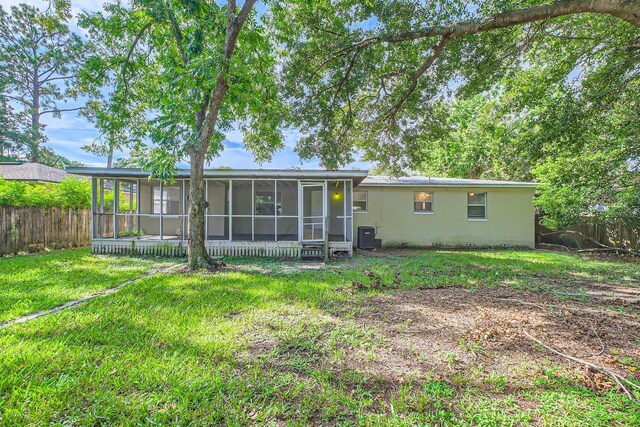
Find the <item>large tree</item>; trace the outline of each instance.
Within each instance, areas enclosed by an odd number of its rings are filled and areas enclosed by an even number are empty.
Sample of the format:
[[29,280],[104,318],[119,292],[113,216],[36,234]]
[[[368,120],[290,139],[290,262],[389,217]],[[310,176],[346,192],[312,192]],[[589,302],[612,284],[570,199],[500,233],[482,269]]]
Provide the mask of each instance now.
[[[289,8],[276,11],[291,18],[279,28],[285,48],[293,52],[285,62],[284,82],[292,109],[292,119],[305,135],[298,144],[298,151],[303,158],[320,157],[326,167],[337,167],[352,160],[355,152],[361,152],[366,159],[378,162],[395,173],[417,168],[424,163],[425,142],[438,140],[451,131],[446,118],[449,101],[472,97],[497,88],[496,83],[506,75],[514,75],[548,58],[535,57],[546,49],[531,50],[535,40],[542,40],[561,57],[566,46],[578,41],[585,42],[580,49],[573,49],[556,69],[554,62],[547,62],[540,84],[545,87],[581,70],[588,61],[611,64],[607,69],[622,82],[626,72],[636,73],[640,16],[640,1],[544,1],[498,0],[482,1],[471,4],[462,1],[424,2],[409,0],[377,0],[362,2],[347,0],[332,2],[327,0],[308,3],[292,3]],[[588,90],[597,91],[596,82]]]
[[70,16],[64,2],[59,2],[43,12],[34,7],[23,4],[11,7],[9,14],[0,5],[0,78],[5,84],[5,96],[24,112],[25,123],[27,156],[33,162],[41,161],[41,145],[46,140],[42,118],[47,115],[59,117],[62,112],[78,110],[64,105],[72,92],[78,63],[83,55],[83,44],[80,38],[69,30],[66,21]]
[[22,151],[22,146],[24,142],[24,136],[21,127],[20,113],[15,111],[5,93],[2,82],[0,80],[0,160],[16,160]]
[[[89,99],[81,114],[91,121],[99,132],[99,136],[92,143],[85,145],[82,149],[99,156],[107,158],[107,167],[113,167],[114,151],[138,146],[144,143],[149,130],[147,113],[149,104],[134,96],[126,85],[129,80],[135,80],[126,73],[134,68],[134,50],[137,44],[135,31],[137,23],[127,20],[121,11],[116,14],[116,19],[112,16],[110,22],[102,15],[80,15],[80,22],[89,32],[89,43],[92,53],[79,73],[79,91]],[[110,13],[111,6],[106,6],[106,12]],[[119,16],[123,21],[116,22]],[[123,67],[129,67],[126,72]],[[119,36],[114,32],[121,32]]]
[[417,135],[420,149],[415,158],[419,160],[416,169],[429,174],[443,174],[460,177],[541,181],[536,204],[545,211],[544,223],[554,228],[569,226],[581,221],[586,212],[604,221],[637,225],[640,220],[640,68],[640,34],[637,28],[605,15],[579,15],[560,23],[545,22],[538,24],[521,40],[517,55],[505,71],[488,82],[490,89],[478,94],[461,94],[452,101],[452,106],[441,102],[443,132],[439,135]]
[[222,148],[223,132],[234,126],[240,127],[244,134],[244,143],[259,161],[267,160],[275,149],[282,145],[282,137],[279,128],[283,113],[277,96],[275,72],[277,46],[271,39],[268,16],[259,17],[254,8],[255,0],[247,0],[240,6],[233,0],[223,4],[203,0],[189,1],[184,0],[152,1],[135,1],[126,6],[119,3],[107,4],[102,12],[83,17],[80,24],[90,29],[91,37],[98,45],[106,40],[111,44],[126,43],[125,50],[112,49],[113,55],[95,55],[88,59],[84,75],[100,79],[107,75],[113,86],[107,97],[109,105],[105,123],[109,122],[113,130],[127,126],[130,117],[144,117],[146,134],[154,144],[147,164],[155,177],[170,181],[174,175],[176,162],[187,159],[191,170],[189,194],[189,230],[188,234],[189,264],[191,268],[209,267],[215,264],[206,252],[204,244],[204,214],[206,207],[203,172],[206,161],[216,156]]

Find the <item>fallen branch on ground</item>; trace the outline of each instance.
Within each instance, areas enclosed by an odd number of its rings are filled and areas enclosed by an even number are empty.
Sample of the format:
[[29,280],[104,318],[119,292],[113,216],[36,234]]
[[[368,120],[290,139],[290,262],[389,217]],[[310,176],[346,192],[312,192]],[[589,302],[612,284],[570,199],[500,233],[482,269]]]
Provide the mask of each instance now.
[[572,251],[566,246],[557,244],[544,243],[540,243],[537,245],[541,246],[554,248],[558,248],[566,251],[568,252]]
[[635,398],[634,396],[625,385],[626,384],[631,387],[640,390],[640,386],[630,381],[624,377],[608,369],[585,360],[577,358],[554,348],[544,343],[530,334],[524,327],[522,331],[525,336],[539,345],[555,354],[577,363],[582,364],[588,367],[605,374],[612,378],[622,392],[624,392],[631,401],[640,407],[640,401]]
[[599,356],[603,354],[605,350],[605,346],[594,325],[591,325],[592,332],[593,332],[595,336],[598,340],[600,344],[601,348],[599,352],[592,354],[584,356],[586,357],[590,357]]
[[457,288],[464,289],[464,285],[456,284],[452,284],[454,285],[446,285],[426,286],[418,286],[417,289],[422,290],[431,290],[448,289]]
[[[559,234],[571,234],[578,235],[600,247],[598,248],[582,249],[579,244],[578,240],[575,239],[576,244],[578,244],[579,248],[578,252],[588,252],[607,251],[624,253],[636,256],[640,256],[640,252],[630,249],[606,245],[583,233],[579,231],[573,230],[561,230],[545,233],[539,233],[540,236],[543,236]],[[540,243],[540,245],[558,246],[562,246],[566,248],[567,247],[563,245],[559,245],[544,243]]]

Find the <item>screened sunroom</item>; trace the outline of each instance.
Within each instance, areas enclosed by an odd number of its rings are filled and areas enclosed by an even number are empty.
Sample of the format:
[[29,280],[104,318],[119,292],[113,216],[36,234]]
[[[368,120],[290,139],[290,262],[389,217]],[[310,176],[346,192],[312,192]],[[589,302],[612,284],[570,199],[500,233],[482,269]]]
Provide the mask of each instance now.
[[[317,254],[323,249],[331,254],[343,253],[351,255],[353,243],[352,202],[353,187],[366,177],[367,171],[281,170],[207,170],[205,174],[205,189],[207,202],[205,232],[207,248],[212,255],[256,255],[300,257],[306,253]],[[93,252],[184,254],[188,237],[188,214],[189,170],[181,170],[174,181],[167,183],[149,179],[148,173],[133,169],[73,168],[69,172],[92,177],[93,193]]]

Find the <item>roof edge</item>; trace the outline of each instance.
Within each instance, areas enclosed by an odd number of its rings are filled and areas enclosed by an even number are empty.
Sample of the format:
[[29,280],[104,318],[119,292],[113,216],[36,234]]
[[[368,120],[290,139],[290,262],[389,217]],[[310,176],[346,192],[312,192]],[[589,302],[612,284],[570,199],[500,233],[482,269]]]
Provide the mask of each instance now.
[[445,187],[497,187],[520,188],[535,188],[541,184],[535,182],[512,181],[481,179],[447,178],[439,177],[414,176],[394,178],[389,176],[378,176],[370,175],[359,185],[363,187]]
[[535,188],[542,184],[539,183],[525,182],[514,182],[514,184],[497,182],[495,184],[489,183],[437,183],[433,182],[429,183],[369,183],[363,182],[358,185],[360,187],[472,187],[481,188],[486,187],[522,188]]
[[[204,177],[214,177],[218,176],[231,178],[235,177],[250,178],[270,177],[274,178],[280,176],[284,177],[309,176],[310,178],[321,177],[364,178],[368,176],[368,170],[357,170],[353,169],[343,170],[307,169],[204,169]],[[70,167],[65,170],[71,174],[99,177],[149,177],[151,172],[136,168],[113,168],[91,167]],[[182,178],[190,177],[190,169],[178,169],[175,177]]]

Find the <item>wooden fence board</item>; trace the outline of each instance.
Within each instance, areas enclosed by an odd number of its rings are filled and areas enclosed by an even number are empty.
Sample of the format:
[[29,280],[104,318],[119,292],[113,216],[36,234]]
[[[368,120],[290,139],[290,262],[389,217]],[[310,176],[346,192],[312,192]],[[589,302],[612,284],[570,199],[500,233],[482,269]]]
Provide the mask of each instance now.
[[585,218],[583,222],[567,229],[559,230],[551,230],[545,227],[540,222],[541,218],[539,215],[536,219],[536,240],[537,244],[544,244],[559,245],[577,249],[594,249],[603,247],[602,245],[634,251],[640,251],[640,227],[633,227],[620,223],[613,223],[607,224],[595,221],[591,218]]
[[40,251],[46,249],[67,248],[91,245],[91,215],[89,210],[79,210],[56,208],[49,208],[0,206],[0,256],[14,254],[20,252],[31,252]]

